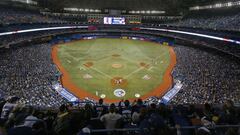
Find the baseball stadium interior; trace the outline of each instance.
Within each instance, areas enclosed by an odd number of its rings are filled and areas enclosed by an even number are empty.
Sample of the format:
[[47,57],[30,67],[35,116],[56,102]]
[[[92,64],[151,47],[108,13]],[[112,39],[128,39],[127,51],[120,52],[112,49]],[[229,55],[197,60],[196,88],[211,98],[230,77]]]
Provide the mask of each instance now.
[[240,0],[0,0],[0,131],[0,135],[240,135]]

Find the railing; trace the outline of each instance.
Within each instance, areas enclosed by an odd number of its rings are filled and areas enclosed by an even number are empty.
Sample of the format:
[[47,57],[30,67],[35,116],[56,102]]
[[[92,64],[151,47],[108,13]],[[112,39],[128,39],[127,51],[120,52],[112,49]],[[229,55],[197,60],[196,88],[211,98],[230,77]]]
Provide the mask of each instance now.
[[[169,127],[167,133],[169,130],[169,134],[180,135],[197,135],[197,133],[199,130],[199,128],[203,128],[207,129],[206,132],[209,131],[212,133],[208,135],[226,135],[226,132],[230,132],[230,129],[233,135],[239,135],[240,131],[240,125],[214,125],[210,128],[207,128],[203,126],[192,126],[174,127]],[[117,134],[126,135],[146,135],[144,134],[148,135],[152,129],[144,128],[124,128],[120,129],[89,129],[90,132],[84,132],[87,133],[90,135],[103,134],[119,135]],[[44,120],[27,119],[24,121],[42,121]],[[166,134],[166,131],[165,132]]]
[[[126,135],[124,134],[131,135],[142,135],[145,133],[142,131],[146,131],[150,129],[131,128],[124,128],[122,129],[96,129],[90,130],[90,135],[101,134],[106,133],[115,135],[116,134],[121,133],[121,135]],[[239,135],[240,129],[240,125],[216,125],[210,129],[212,134],[217,135],[223,135],[230,130],[238,135]],[[187,131],[187,135],[196,135],[200,128],[205,126],[183,126],[185,127],[181,127],[175,128],[177,127],[171,127],[169,128],[172,134],[173,133],[175,135],[185,135]]]

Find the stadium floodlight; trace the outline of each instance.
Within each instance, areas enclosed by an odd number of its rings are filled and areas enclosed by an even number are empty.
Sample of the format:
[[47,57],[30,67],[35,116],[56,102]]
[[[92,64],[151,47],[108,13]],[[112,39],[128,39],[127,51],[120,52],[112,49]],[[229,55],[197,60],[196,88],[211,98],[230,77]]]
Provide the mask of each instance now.
[[76,8],[64,8],[65,11],[78,11],[80,9]]
[[101,10],[95,9],[94,12],[101,12]]
[[89,12],[89,9],[86,9],[83,11],[88,12]]
[[234,4],[232,2],[228,2],[227,5],[229,7],[230,7]]
[[216,5],[215,3],[215,8],[219,8],[223,6],[222,5],[221,3],[217,3]]
[[125,10],[120,11],[123,13],[124,13],[128,12]]
[[211,5],[199,6],[190,7],[189,10],[198,10],[207,9],[218,8],[229,7],[236,6],[240,5],[240,1],[236,1],[234,2],[229,2],[223,3],[219,3]]
[[12,0],[10,1],[17,2],[28,4],[37,5],[38,3],[38,2],[31,0]]
[[153,14],[164,14],[166,12],[164,11],[158,11],[154,10],[150,12]]
[[165,11],[160,11],[160,13],[165,14],[167,12]]
[[78,11],[78,8],[72,8],[72,11]]
[[198,10],[201,8],[198,6],[196,7],[194,8]]
[[146,10],[136,11],[132,11],[134,10],[128,12],[131,14],[136,14],[134,13],[139,14],[162,14],[166,12],[164,11],[159,11],[155,10],[149,11],[151,10],[144,11]]

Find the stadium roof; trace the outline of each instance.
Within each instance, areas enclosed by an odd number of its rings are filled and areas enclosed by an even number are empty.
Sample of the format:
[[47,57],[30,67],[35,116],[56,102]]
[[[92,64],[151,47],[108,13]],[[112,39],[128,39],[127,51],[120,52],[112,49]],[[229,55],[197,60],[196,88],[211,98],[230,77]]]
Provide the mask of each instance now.
[[208,4],[212,4],[220,2],[233,1],[235,0],[34,0],[37,1],[41,6],[46,7],[53,9],[63,9],[64,7],[77,8],[82,8],[103,9],[112,9],[131,10],[163,10],[172,12],[174,10],[182,10],[187,9],[192,6]]
[[106,9],[104,8],[113,9],[118,9],[135,10],[139,10],[143,9],[144,10],[148,9],[150,10],[165,9],[171,7],[186,7],[198,5],[207,4],[211,4],[219,2],[233,1],[235,0],[34,0],[39,2],[40,3],[46,5],[50,5],[54,4],[54,6],[72,7],[81,8],[99,8]]
[[[209,4],[215,4],[221,2],[232,1],[236,1],[234,0],[34,0],[32,1],[37,1],[39,7],[40,6],[41,7],[51,9],[49,10],[61,11],[65,8],[72,8],[93,9],[100,9],[98,10],[108,9],[129,10],[127,11],[136,10],[140,11],[142,10],[146,11],[151,10],[161,11],[165,11],[168,13],[178,13],[186,11],[190,10],[189,9],[189,7],[195,6],[199,6]],[[8,0],[11,1],[13,0]]]

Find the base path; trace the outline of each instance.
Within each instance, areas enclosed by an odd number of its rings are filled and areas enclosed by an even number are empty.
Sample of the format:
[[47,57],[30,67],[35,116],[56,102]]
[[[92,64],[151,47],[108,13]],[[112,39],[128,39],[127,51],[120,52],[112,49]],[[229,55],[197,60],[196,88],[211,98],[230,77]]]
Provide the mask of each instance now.
[[[53,61],[56,65],[62,74],[61,78],[61,82],[64,88],[66,88],[66,89],[77,97],[81,99],[83,99],[86,97],[92,98],[93,99],[97,100],[101,97],[99,97],[77,86],[71,81],[69,73],[64,68],[58,58],[58,45],[56,45],[52,47],[52,57]],[[170,58],[170,63],[167,69],[164,74],[162,83],[156,88],[150,91],[146,94],[141,96],[142,99],[145,99],[149,97],[154,96],[160,97],[162,96],[172,87],[173,83],[173,79],[171,73],[176,64],[176,55],[172,47],[169,46]],[[108,103],[119,102],[119,99],[111,99],[105,98],[104,101]],[[90,62],[89,63],[85,63],[87,67],[92,68],[92,67],[94,64]],[[147,65],[144,63],[140,63],[140,66],[146,68]],[[122,68],[118,65],[113,65],[113,67],[118,68]],[[128,99],[128,100],[133,101],[137,98],[130,98],[132,99]],[[112,57],[119,57],[119,55],[115,55]],[[112,79],[113,83],[115,83],[113,80],[115,79]]]

